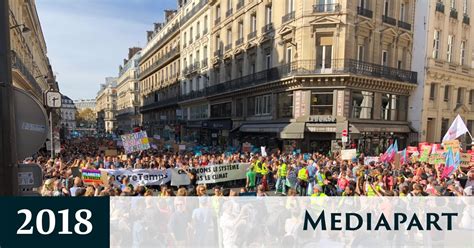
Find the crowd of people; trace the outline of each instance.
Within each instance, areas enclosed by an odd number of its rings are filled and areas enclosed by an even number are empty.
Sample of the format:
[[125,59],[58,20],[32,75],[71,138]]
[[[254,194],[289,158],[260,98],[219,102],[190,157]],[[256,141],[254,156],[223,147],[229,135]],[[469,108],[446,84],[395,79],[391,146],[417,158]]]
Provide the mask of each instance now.
[[[277,151],[264,157],[260,154],[242,153],[205,153],[197,155],[191,152],[177,152],[153,149],[126,156],[106,156],[98,147],[113,145],[114,141],[94,138],[85,138],[78,140],[66,141],[61,153],[54,159],[49,158],[46,152],[39,152],[35,158],[31,158],[25,161],[42,165],[44,177],[44,184],[40,191],[43,196],[175,196],[190,196],[223,195],[229,196],[248,195],[266,196],[275,195],[323,197],[330,196],[472,196],[474,192],[474,167],[460,167],[447,177],[441,177],[442,166],[419,162],[407,162],[395,168],[392,163],[372,162],[364,165],[364,153],[351,160],[342,160],[337,153],[329,155],[319,153],[305,154],[287,154]],[[171,168],[180,168],[185,170],[190,178],[190,185],[177,188],[166,184],[157,186],[133,185],[126,179],[118,181],[112,176],[108,176],[108,183],[87,185],[75,171],[82,169],[116,169],[118,168],[149,169],[164,170]],[[211,185],[197,184],[195,168],[227,163],[250,163],[245,181],[222,183]]]

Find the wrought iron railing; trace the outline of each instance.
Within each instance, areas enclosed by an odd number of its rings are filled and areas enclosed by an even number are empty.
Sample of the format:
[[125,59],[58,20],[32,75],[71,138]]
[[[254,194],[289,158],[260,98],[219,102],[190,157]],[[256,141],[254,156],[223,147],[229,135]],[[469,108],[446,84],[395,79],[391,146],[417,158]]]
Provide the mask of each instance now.
[[178,45],[177,47],[176,47],[164,55],[160,58],[155,61],[151,66],[144,70],[140,72],[140,77],[141,79],[147,75],[151,72],[155,70],[161,66],[168,61],[169,61],[169,59],[174,57],[178,55],[180,51],[180,49]]
[[204,68],[208,66],[208,59],[206,58],[201,61],[202,68]]
[[169,38],[179,30],[180,26],[180,24],[178,23],[176,24],[175,24],[168,30],[166,34],[162,36],[160,40],[149,50],[144,54],[143,53],[142,58],[144,58],[148,56],[149,54],[153,53],[158,49],[164,44],[167,42],[168,38]]
[[463,18],[463,23],[467,25],[470,25],[470,17],[468,15],[464,15]]
[[340,5],[337,3],[334,3],[330,4],[319,4],[313,5],[313,12],[316,13],[332,12],[336,12],[340,10]]
[[231,8],[227,10],[226,13],[226,17],[230,17],[228,16],[232,15],[233,11],[233,8]]
[[243,7],[244,7],[244,0],[239,0],[237,4],[236,9],[239,10]]
[[221,21],[221,17],[220,16],[215,19],[215,24],[216,26],[220,24]]
[[219,49],[215,51],[214,54],[215,57],[219,57],[223,55],[222,52],[222,51],[223,50]]
[[35,78],[32,74],[29,69],[18,56],[16,53],[12,52],[11,55],[11,59],[12,69],[15,69],[19,71],[25,78],[29,83],[29,84],[34,90],[36,94],[41,95],[43,91],[41,87]]
[[373,18],[373,11],[362,7],[357,7],[357,14],[368,18]]
[[457,19],[458,17],[458,11],[455,9],[451,9],[450,14],[450,18]]
[[191,18],[200,10],[206,5],[208,1],[206,0],[201,0],[198,4],[193,7],[188,13],[181,18],[181,25],[182,25],[188,21]]
[[232,49],[232,43],[227,44],[224,48],[225,52],[226,52]]
[[436,11],[439,12],[444,13],[445,11],[445,7],[443,3],[444,2],[437,2],[436,5]]
[[235,43],[235,45],[236,47],[242,44],[243,42],[243,37],[242,37],[238,39],[237,39]]
[[398,20],[398,27],[408,30],[411,30],[411,24],[400,20]]
[[285,23],[291,20],[295,19],[295,11],[293,11],[287,14],[282,17],[282,23]]
[[273,23],[270,23],[266,24],[266,25],[262,27],[262,33],[265,33],[273,31],[274,29]]
[[382,20],[383,22],[391,25],[396,26],[397,22],[398,21],[394,18],[390,17],[386,15],[382,15]]
[[256,30],[254,31],[249,33],[247,37],[248,39],[249,40],[250,40],[256,37],[257,31]]

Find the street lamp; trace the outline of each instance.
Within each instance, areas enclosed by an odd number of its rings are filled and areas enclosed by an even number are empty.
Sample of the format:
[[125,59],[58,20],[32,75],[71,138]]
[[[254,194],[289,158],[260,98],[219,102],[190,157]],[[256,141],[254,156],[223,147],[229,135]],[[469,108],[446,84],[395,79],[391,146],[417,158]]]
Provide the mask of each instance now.
[[19,27],[23,27],[21,30],[22,33],[27,33],[31,31],[30,27],[29,29],[25,24],[20,24],[16,25],[9,28],[12,29]]

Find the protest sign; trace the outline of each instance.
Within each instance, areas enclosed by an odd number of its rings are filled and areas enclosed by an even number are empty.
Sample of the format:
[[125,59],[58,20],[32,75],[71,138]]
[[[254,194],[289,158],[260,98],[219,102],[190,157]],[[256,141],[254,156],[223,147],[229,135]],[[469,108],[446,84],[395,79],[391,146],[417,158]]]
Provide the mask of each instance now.
[[120,141],[117,141],[116,144],[117,147],[123,147],[123,143],[120,139]]
[[265,146],[261,146],[261,155],[264,157],[268,156],[267,155],[266,151],[266,147]]
[[444,150],[447,151],[448,151],[449,148],[451,148],[453,153],[454,154],[459,151],[460,151],[460,145],[459,140],[449,140],[451,141],[446,141],[443,143],[444,147]]
[[82,169],[82,179],[85,185],[91,185],[95,183],[99,184],[103,184],[101,173],[101,171],[100,170],[96,170]]
[[147,134],[145,131],[141,131],[143,132],[140,132],[124,135],[121,136],[123,144],[125,151],[127,154],[135,152],[137,152],[150,149],[150,144],[148,139]]
[[430,153],[432,148],[432,146],[430,145],[425,145],[423,146],[422,146],[421,150],[421,154],[419,160],[421,162],[428,162]]
[[110,149],[105,151],[105,156],[116,156],[118,155],[118,151],[115,149]]
[[418,144],[418,151],[421,153],[423,151],[423,147],[425,146],[429,146],[431,144],[427,142],[421,142],[419,143]]
[[186,145],[179,145],[179,151],[185,151],[186,149]]
[[442,151],[437,151],[439,152],[433,153],[431,154],[429,158],[429,163],[435,165],[444,164],[446,159],[445,158]]
[[470,153],[460,153],[460,159],[461,161],[460,166],[463,167],[469,167],[471,164],[471,157],[472,157]]
[[245,179],[247,170],[251,164],[247,163],[237,163],[235,164],[230,164],[216,165],[196,168],[192,169],[197,173],[197,184],[203,184],[223,182],[234,180]]
[[351,159],[356,158],[357,154],[357,150],[355,149],[344,149],[346,150],[341,150],[341,159],[344,160],[353,160]]
[[408,154],[412,154],[418,152],[418,148],[415,146],[408,146],[407,148],[407,152]]
[[121,158],[122,161],[126,161],[128,159],[127,156],[128,155],[122,155]]
[[186,172],[182,169],[175,168],[171,169],[171,184],[172,186],[176,186],[189,185],[190,183],[190,179]]
[[364,165],[368,165],[372,162],[377,163],[380,161],[380,157],[376,156],[371,156],[373,157],[368,156],[370,157],[364,157]]
[[161,136],[160,138],[160,135],[154,135],[153,138],[157,140],[160,140]]
[[121,182],[124,178],[128,178],[130,183],[135,187],[139,184],[148,185],[160,185],[165,184],[171,181],[171,174],[170,169],[165,170],[153,169],[136,169],[132,170],[122,169],[105,169],[104,171],[111,175],[115,177],[116,181]]

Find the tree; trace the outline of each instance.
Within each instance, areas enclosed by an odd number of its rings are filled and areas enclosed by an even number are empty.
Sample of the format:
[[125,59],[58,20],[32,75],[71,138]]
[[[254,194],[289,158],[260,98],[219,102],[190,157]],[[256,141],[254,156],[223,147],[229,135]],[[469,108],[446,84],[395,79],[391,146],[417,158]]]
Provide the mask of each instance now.
[[95,123],[96,121],[96,114],[92,109],[88,108],[78,111],[76,111],[76,118],[77,126],[80,127],[89,127]]

